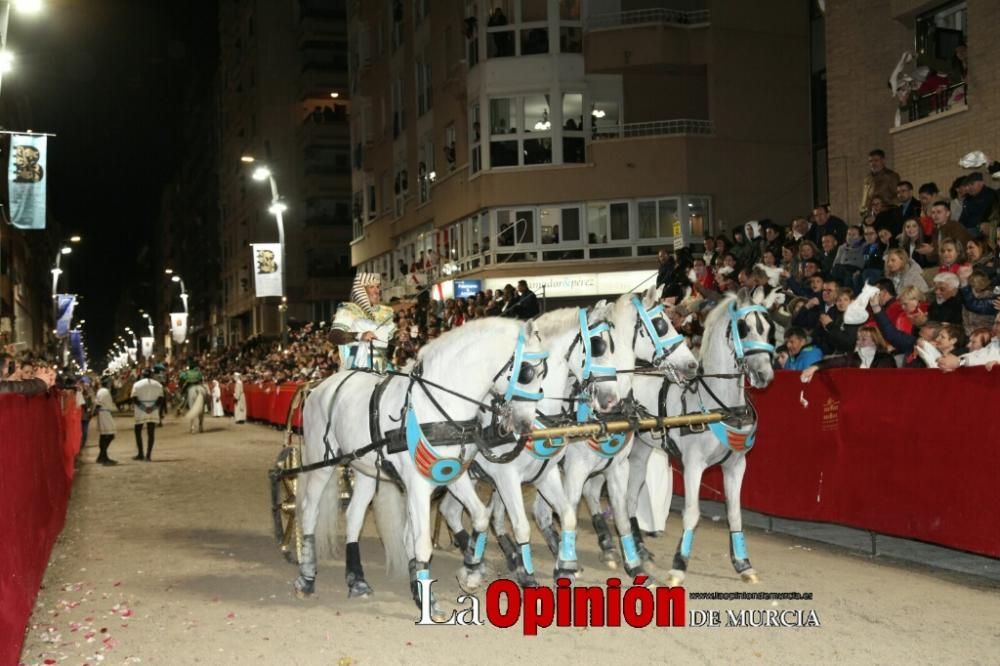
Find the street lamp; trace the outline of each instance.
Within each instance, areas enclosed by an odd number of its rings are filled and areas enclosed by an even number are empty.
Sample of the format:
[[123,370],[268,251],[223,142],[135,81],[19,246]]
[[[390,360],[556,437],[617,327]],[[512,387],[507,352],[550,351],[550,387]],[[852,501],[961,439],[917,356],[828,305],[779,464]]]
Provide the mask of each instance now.
[[171,280],[176,283],[179,283],[181,291],[180,296],[182,300],[184,308],[184,312],[187,313],[188,311],[188,294],[183,279],[178,275],[172,275]]
[[[280,198],[276,181],[271,170],[266,165],[260,164],[253,170],[252,177],[257,182],[269,181],[271,191],[271,203],[268,210],[275,218],[278,230],[280,250],[279,268],[281,281],[281,298],[279,306],[279,311],[282,345],[287,345],[286,315],[287,307],[285,259],[285,240],[283,218],[283,213],[287,211],[288,207]],[[241,162],[253,165],[256,161],[254,157],[249,155],[242,155]]]
[[23,14],[31,14],[38,13],[42,8],[43,4],[41,0],[19,0],[13,2],[9,1],[0,2],[0,83],[2,83],[2,74],[10,72],[13,68],[14,54],[7,50],[7,36],[10,17],[10,12],[12,3]]

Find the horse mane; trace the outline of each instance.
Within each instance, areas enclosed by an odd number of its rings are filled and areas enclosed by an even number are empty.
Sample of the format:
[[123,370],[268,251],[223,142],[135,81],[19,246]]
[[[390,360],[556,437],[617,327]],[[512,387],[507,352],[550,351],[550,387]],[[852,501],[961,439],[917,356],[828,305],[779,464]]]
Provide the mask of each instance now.
[[489,317],[466,322],[462,326],[453,329],[430,341],[420,349],[417,355],[418,361],[424,364],[433,364],[441,357],[453,359],[471,345],[491,344],[489,338],[496,335],[505,335],[507,331],[496,331],[497,328],[508,328],[512,346],[522,322],[506,318],[496,317]]
[[568,307],[551,311],[534,319],[536,330],[542,338],[551,338],[566,332],[572,323],[574,328],[578,327],[578,308],[572,307]]
[[705,321],[700,355],[702,359],[708,358],[715,344],[719,343],[715,334],[715,328],[720,325],[720,321],[726,319],[722,323],[723,327],[728,326],[728,311],[730,304],[735,303],[737,299],[736,294],[729,294],[724,297],[709,313]]

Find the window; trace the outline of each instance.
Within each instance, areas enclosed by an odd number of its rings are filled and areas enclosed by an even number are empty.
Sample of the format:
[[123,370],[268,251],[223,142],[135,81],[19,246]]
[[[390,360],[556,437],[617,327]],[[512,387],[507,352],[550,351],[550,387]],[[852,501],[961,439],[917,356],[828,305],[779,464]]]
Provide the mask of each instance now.
[[403,82],[402,78],[396,78],[391,88],[392,118],[392,124],[393,138],[398,138],[405,129],[405,111],[403,87]]
[[432,103],[432,87],[430,61],[430,52],[425,50],[424,54],[415,62],[416,73],[415,77],[418,107],[418,115],[423,115],[431,109]]
[[621,203],[592,203],[587,205],[587,221],[588,243],[592,245],[597,244],[605,244],[609,242],[629,241],[629,224],[628,203]]
[[368,185],[368,203],[367,220],[370,221],[375,219],[377,213],[376,200],[376,188],[373,182]]
[[579,93],[568,93],[562,95],[563,149],[563,163],[585,163],[585,147],[583,117],[583,95]]
[[672,238],[674,231],[674,223],[679,221],[679,201],[675,199],[660,199],[662,200],[639,201],[637,205],[638,221],[638,235],[640,240],[649,239],[657,239]]
[[[470,110],[469,119],[470,124],[469,129],[470,159],[471,173],[475,174],[480,171],[482,167],[481,154],[481,137],[480,114],[480,108],[479,104],[473,104]],[[452,144],[452,153],[454,153],[454,144]]]
[[432,134],[427,134],[421,143],[419,151],[418,174],[418,187],[419,202],[422,204],[430,200],[430,188],[432,183],[436,178],[436,173],[434,169],[434,150],[432,138]]
[[449,172],[453,171],[456,166],[456,131],[453,123],[447,126],[445,130],[445,136],[444,151]]
[[591,138],[608,137],[616,137],[620,135],[620,118],[619,105],[617,101],[597,100],[592,103],[590,111],[592,130]]
[[686,197],[687,207],[689,233],[694,237],[703,237],[707,233],[711,233],[712,228],[711,219],[711,201],[709,197],[697,196]]
[[490,134],[492,135],[513,133],[517,133],[517,123],[516,100],[513,98],[499,98],[490,100]]
[[487,22],[487,58],[511,57],[521,55],[545,54],[549,52],[549,40],[547,18],[547,0],[493,0]]
[[580,228],[580,209],[576,207],[569,208],[548,207],[539,209],[539,236],[543,245],[558,244],[577,244],[581,241]]
[[530,245],[534,243],[534,210],[528,209],[526,210],[498,210],[496,214],[498,239],[497,243],[498,247],[503,247],[525,245]]
[[385,211],[390,209],[392,199],[391,198],[392,188],[390,172],[387,170],[382,170],[379,181],[379,185],[381,192],[381,210]]

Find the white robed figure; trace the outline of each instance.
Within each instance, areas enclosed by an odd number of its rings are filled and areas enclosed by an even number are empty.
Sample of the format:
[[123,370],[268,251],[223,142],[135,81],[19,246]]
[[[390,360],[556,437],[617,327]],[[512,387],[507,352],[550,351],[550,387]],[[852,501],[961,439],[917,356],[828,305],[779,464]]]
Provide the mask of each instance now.
[[213,380],[211,392],[212,404],[212,417],[224,417],[223,407],[221,399],[221,387],[218,380]]
[[234,373],[234,422],[238,424],[245,423],[247,415],[246,406],[246,399],[244,391],[243,384],[240,373]]
[[392,308],[381,304],[381,278],[378,273],[359,273],[355,277],[352,289],[352,302],[342,303],[338,308],[332,326],[331,340],[338,345],[341,359],[341,369],[370,368],[384,372],[389,362],[386,351],[389,343],[396,334]]

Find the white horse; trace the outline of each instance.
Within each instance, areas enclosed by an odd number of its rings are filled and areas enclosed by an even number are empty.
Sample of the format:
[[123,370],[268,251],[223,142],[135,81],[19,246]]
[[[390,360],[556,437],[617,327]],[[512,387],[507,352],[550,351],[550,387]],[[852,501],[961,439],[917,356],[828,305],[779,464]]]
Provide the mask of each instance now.
[[[650,502],[655,495],[670,498],[672,488],[672,477],[669,471],[661,478],[647,476],[647,471],[653,448],[660,448],[669,455],[677,452],[670,450],[672,441],[663,431],[637,433],[636,437],[641,446],[634,446],[629,456],[630,461],[627,501],[630,526],[638,553],[644,562],[652,560],[652,555],[646,547],[637,517],[640,494],[648,479],[663,486],[663,493],[649,491]],[[602,552],[601,559],[611,568],[617,568],[619,558],[604,520],[600,496],[604,481],[602,476],[591,477],[585,486],[584,495],[589,507]],[[672,383],[670,376],[658,377],[647,375],[636,375],[633,380],[634,397],[645,413],[661,416],[676,415],[667,411],[666,398]],[[769,310],[785,300],[781,291],[773,290],[761,300],[762,290],[757,290],[752,297]],[[773,327],[767,334],[773,336]]]
[[[532,324],[497,318],[476,320],[445,334],[424,346],[410,375],[384,375],[354,371],[335,374],[319,385],[307,399],[303,412],[303,465],[309,465],[348,455],[355,471],[373,478],[399,479],[406,490],[407,512],[389,511],[380,528],[386,534],[405,533],[410,566],[411,589],[415,601],[420,604],[419,580],[430,579],[429,563],[432,552],[430,528],[430,495],[436,487],[445,485],[471,510],[474,538],[465,554],[464,573],[467,587],[475,588],[483,581],[482,559],[489,516],[465,471],[477,449],[480,409],[492,412],[498,432],[526,432],[531,426],[544,375],[543,362],[546,355]],[[302,472],[303,489],[297,506],[303,537],[300,573],[294,585],[302,597],[313,593],[316,573],[315,531],[321,509],[331,509],[328,519],[336,522],[339,492],[339,476],[330,465]],[[431,599],[434,615],[444,617]],[[392,539],[383,542],[387,549],[394,545]]]
[[[763,291],[759,288],[751,294],[743,289],[719,302],[707,317],[701,350],[702,376],[691,388],[671,386],[666,395],[666,412],[671,415],[722,412],[725,420],[702,428],[671,431],[666,435],[672,438],[683,462],[685,505],[683,516],[683,531],[667,581],[670,586],[680,585],[685,577],[693,543],[694,531],[700,518],[699,497],[702,475],[708,467],[718,464],[722,468],[730,537],[730,557],[735,570],[745,582],[758,582],[758,577],[749,560],[742,528],[740,493],[746,466],[746,453],[754,446],[757,414],[746,398],[744,382],[748,381],[753,388],[765,388],[773,379],[774,325],[769,316]],[[672,476],[666,478],[668,497],[672,491]]]
[[190,431],[193,435],[196,431],[195,424],[197,420],[197,432],[204,432],[203,425],[205,406],[208,396],[208,389],[202,384],[193,384],[188,387],[186,391],[187,403],[190,407],[185,416],[189,424]]
[[[549,354],[547,373],[541,389],[547,397],[540,402],[538,428],[569,412],[570,399],[589,410],[605,412],[615,407],[620,399],[617,383],[610,327],[613,304],[602,301],[588,312],[577,308],[564,308],[547,313],[534,320],[536,330]],[[550,442],[529,439],[519,445],[524,448],[519,455],[505,447],[517,457],[510,461],[500,451],[477,454],[474,473],[487,479],[496,491],[491,504],[494,510],[494,529],[509,566],[522,586],[536,586],[530,542],[530,523],[524,507],[522,484],[531,483],[559,513],[564,539],[575,541],[576,519],[575,507],[566,499],[558,466],[565,450],[563,441]],[[466,548],[469,536],[462,523],[463,506],[454,496],[450,495],[441,500],[440,508],[461,550]],[[507,534],[503,511],[505,506],[512,523],[514,540]],[[574,563],[558,564],[555,571],[557,579],[563,566],[576,567]]]
[[[616,301],[613,317],[613,339],[616,349],[616,367],[630,372],[619,374],[619,390],[626,395],[632,395],[633,377],[633,368],[638,365],[649,366],[651,371],[664,373],[675,381],[685,381],[694,377],[698,370],[698,363],[685,341],[664,314],[664,307],[657,303],[655,287],[647,291],[640,300],[639,296],[626,294]],[[574,508],[579,504],[586,482],[595,475],[603,475],[608,484],[609,498],[619,536],[619,540],[628,573],[633,576],[643,574],[642,561],[637,551],[629,525],[626,497],[629,477],[629,456],[633,443],[633,435],[617,434],[602,439],[590,438],[567,448],[563,466],[565,492]],[[571,554],[575,563],[575,543],[555,542],[551,508],[540,495],[534,502],[535,519],[546,537],[550,549],[562,562]],[[609,530],[600,512],[593,516],[594,526],[602,540],[602,547],[613,548]]]

